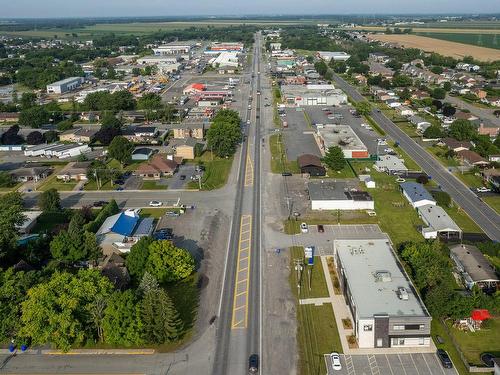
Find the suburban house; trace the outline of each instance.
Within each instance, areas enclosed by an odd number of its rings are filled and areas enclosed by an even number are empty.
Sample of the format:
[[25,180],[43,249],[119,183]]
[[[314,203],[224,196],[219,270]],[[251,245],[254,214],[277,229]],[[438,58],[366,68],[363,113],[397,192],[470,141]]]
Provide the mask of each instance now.
[[129,252],[131,247],[141,238],[152,234],[154,227],[154,218],[140,218],[139,214],[139,210],[129,209],[120,213],[111,216],[107,218],[96,233],[96,237],[99,244],[103,250],[103,254],[109,255],[115,252]]
[[312,210],[374,210],[374,202],[369,193],[356,189],[357,181],[349,184],[349,181],[331,180],[323,180],[319,181],[310,181],[307,185]]
[[127,268],[125,264],[125,260],[120,255],[116,253],[105,255],[103,259],[99,260],[97,268],[100,270],[102,275],[106,277],[114,284],[115,288],[121,290],[125,289],[128,285],[130,281],[130,276]]
[[413,208],[417,208],[426,205],[436,205],[436,201],[432,196],[425,188],[422,184],[414,182],[405,182],[400,184],[400,188],[402,193],[412,206]]
[[334,254],[337,273],[339,277],[340,287],[354,322],[353,327],[359,348],[420,347],[428,347],[431,343],[430,331],[431,317],[407,275],[402,271],[403,267],[399,264],[387,239],[372,239],[368,240],[334,240]]
[[461,151],[468,150],[473,147],[472,143],[468,141],[459,141],[453,138],[452,138],[446,137],[448,138],[442,138],[439,143],[445,146],[449,149],[452,150],[457,153],[457,152]]
[[375,163],[375,167],[378,171],[385,172],[389,174],[393,174],[404,173],[408,171],[408,168],[404,164],[404,160],[397,157],[393,155],[381,155]]
[[406,116],[404,117],[413,116],[414,114],[414,110],[409,107],[405,106],[401,106],[398,108],[398,112],[399,112],[401,116]]
[[87,143],[91,143],[94,139],[95,135],[99,130],[99,126],[95,126],[91,128],[88,127],[84,128],[81,127],[70,129],[60,134],[59,137],[60,141],[64,142]]
[[489,163],[489,162],[481,156],[475,152],[474,151],[466,150],[462,150],[457,152],[457,157],[463,162],[469,165],[473,166],[484,167],[490,164]]
[[150,161],[140,164],[138,168],[134,171],[134,175],[139,176],[145,179],[159,179],[162,177],[171,176],[177,171],[178,167],[177,162],[172,159],[165,158],[162,155],[156,154]]
[[18,232],[22,235],[29,234],[36,224],[37,222],[38,217],[44,212],[40,211],[23,211],[22,214],[24,218],[23,222],[19,225],[15,226]]
[[373,61],[375,61],[380,63],[384,63],[384,64],[390,60],[390,58],[388,55],[378,52],[372,52],[374,53],[370,53],[368,58]]
[[472,245],[458,244],[457,245],[450,247],[450,256],[454,263],[459,275],[460,275],[466,287],[470,290],[475,286],[477,286],[485,292],[496,292],[500,284],[500,280],[496,273],[495,269],[478,248]]
[[439,206],[433,204],[429,204],[418,207],[417,211],[420,217],[428,227],[423,226],[421,232],[425,239],[434,239],[440,237],[450,239],[461,239],[462,235],[462,231],[458,225],[451,219],[444,209]]
[[491,185],[495,191],[500,191],[500,169],[496,169],[492,168],[494,169],[484,169],[481,173],[483,177],[483,179],[486,183]]
[[52,167],[23,167],[14,170],[10,172],[12,179],[17,182],[26,182],[30,181],[37,182],[49,176],[52,172]]
[[411,123],[416,126],[416,127],[419,131],[423,132],[432,125],[431,124],[431,123],[425,120],[418,116],[412,115],[410,115],[410,117],[408,119],[410,122]]
[[321,160],[318,156],[309,154],[303,154],[298,157],[297,161],[302,174],[307,174],[311,176],[326,176],[326,168],[322,165]]
[[500,126],[493,124],[489,126],[483,123],[481,123],[478,129],[478,133],[481,135],[487,135],[491,137],[492,138],[496,138],[499,134],[500,130]]
[[65,181],[75,180],[78,181],[87,181],[87,171],[92,161],[86,161],[84,162],[73,162],[69,163],[61,170],[57,173],[56,178]]

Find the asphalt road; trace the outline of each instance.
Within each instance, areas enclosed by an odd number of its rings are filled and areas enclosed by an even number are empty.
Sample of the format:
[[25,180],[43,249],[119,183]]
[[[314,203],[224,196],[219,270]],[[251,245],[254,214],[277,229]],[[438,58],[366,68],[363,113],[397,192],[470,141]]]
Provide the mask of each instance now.
[[[486,204],[474,193],[435,159],[423,148],[407,135],[382,113],[375,110],[370,114],[380,127],[395,141],[399,142],[400,146],[422,169],[426,173],[432,177],[452,198],[491,239],[495,241],[500,241],[500,217],[490,206]],[[333,78],[339,88],[343,90],[355,101],[362,101],[366,99],[353,87],[339,76],[334,74]]]
[[461,109],[466,109],[470,111],[474,115],[481,119],[487,124],[491,124],[500,125],[500,119],[496,117],[493,113],[493,109],[482,108],[466,102],[458,97],[447,95],[445,101],[455,105]]

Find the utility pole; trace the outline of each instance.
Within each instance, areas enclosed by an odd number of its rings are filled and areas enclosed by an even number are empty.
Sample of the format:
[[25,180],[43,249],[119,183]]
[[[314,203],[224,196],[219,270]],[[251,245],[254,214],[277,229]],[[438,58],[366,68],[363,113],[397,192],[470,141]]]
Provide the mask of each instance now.
[[294,259],[294,267],[297,272],[297,286],[298,294],[300,297],[300,289],[302,276],[303,266],[303,262],[302,258],[298,258]]

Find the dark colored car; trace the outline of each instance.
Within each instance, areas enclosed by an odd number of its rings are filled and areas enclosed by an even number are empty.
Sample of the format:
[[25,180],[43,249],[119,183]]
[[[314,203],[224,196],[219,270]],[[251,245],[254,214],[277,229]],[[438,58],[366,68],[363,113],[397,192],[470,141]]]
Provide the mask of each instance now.
[[93,204],[94,207],[102,207],[108,204],[108,202],[106,201],[100,200],[102,201],[95,201]]
[[452,362],[448,354],[445,350],[441,349],[438,349],[437,351],[437,355],[441,363],[444,368],[452,368],[453,366]]
[[284,177],[288,176],[292,176],[292,173],[290,172],[284,172],[283,171],[282,176],[286,176]]
[[125,189],[123,187],[119,187],[114,190],[118,191],[122,191]]
[[186,179],[186,175],[180,175],[179,179],[182,181]]
[[258,372],[259,368],[259,358],[257,354],[251,354],[249,358],[249,373],[251,374],[255,374]]
[[115,179],[114,184],[119,185],[123,185],[125,182],[122,180],[116,180]]
[[324,233],[324,226],[322,225],[318,225],[317,228],[319,233]]

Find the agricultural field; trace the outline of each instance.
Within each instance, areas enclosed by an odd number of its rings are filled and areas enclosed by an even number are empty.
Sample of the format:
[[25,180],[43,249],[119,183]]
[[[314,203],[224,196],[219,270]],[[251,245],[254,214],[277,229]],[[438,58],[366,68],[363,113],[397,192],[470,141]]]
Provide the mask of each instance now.
[[418,32],[417,35],[438,39],[461,43],[469,44],[487,48],[500,49],[500,30],[498,34],[484,33],[473,34],[471,33],[450,33],[444,32],[440,33],[430,32]]
[[[430,26],[422,27],[420,26],[416,27],[412,27],[412,25],[402,25],[397,27],[402,29],[411,28],[413,33],[429,32],[446,33],[459,33],[482,34],[498,34],[500,31],[500,22],[497,22],[495,27],[493,26],[483,28],[481,25],[472,26],[468,28],[461,25],[455,24],[455,26],[442,27]],[[377,26],[359,26],[353,29],[359,30],[372,31],[385,31],[387,27]]]
[[427,52],[436,52],[446,56],[450,56],[459,59],[461,59],[466,56],[474,56],[475,59],[482,61],[492,61],[500,59],[500,51],[495,49],[468,45],[470,44],[459,43],[436,39],[417,35],[399,34],[391,34],[387,35],[383,34],[369,35],[370,39],[386,42],[397,43],[406,48],[417,48]]

